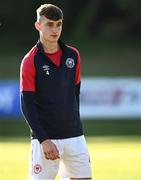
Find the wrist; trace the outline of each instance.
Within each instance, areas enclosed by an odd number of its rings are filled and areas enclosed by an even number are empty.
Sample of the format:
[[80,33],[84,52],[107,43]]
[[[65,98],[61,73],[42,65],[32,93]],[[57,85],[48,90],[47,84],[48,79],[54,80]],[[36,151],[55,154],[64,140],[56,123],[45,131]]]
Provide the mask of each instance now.
[[48,143],[52,140],[49,139],[47,139],[43,141],[40,143],[42,144]]

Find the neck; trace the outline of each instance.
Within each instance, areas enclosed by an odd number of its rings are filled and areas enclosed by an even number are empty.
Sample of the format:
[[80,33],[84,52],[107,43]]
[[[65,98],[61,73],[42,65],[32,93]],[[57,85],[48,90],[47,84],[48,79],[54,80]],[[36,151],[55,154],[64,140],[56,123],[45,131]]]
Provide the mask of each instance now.
[[52,54],[58,51],[59,50],[59,46],[58,42],[49,42],[45,41],[42,39],[40,39],[41,42],[43,46],[45,52],[48,53]]

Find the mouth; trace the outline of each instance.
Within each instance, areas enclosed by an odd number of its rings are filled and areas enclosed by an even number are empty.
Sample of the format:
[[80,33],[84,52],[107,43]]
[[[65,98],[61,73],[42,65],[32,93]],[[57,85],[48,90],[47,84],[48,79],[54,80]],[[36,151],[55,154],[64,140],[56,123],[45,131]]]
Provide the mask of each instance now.
[[51,37],[56,38],[59,36],[57,35],[51,35]]

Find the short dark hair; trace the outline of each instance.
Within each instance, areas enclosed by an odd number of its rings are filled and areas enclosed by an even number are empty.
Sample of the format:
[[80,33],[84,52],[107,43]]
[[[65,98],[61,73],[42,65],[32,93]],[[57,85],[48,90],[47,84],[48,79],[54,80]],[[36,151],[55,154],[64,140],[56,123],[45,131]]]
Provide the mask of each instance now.
[[62,10],[58,7],[52,4],[44,4],[42,5],[36,10],[37,14],[37,21],[39,21],[41,16],[44,16],[49,19],[52,20],[57,21],[55,20],[63,19],[63,14]]

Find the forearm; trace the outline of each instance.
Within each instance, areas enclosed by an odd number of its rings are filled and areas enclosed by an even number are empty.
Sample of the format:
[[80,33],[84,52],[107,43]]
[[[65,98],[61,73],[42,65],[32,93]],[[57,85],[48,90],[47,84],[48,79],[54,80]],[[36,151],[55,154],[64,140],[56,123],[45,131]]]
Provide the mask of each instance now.
[[36,109],[35,98],[35,94],[36,93],[32,92],[25,91],[21,93],[21,109],[26,120],[28,124],[32,130],[35,134],[37,138],[40,142],[40,143],[47,139],[48,139],[48,135],[47,134],[44,130],[43,126],[39,119],[38,113]]

